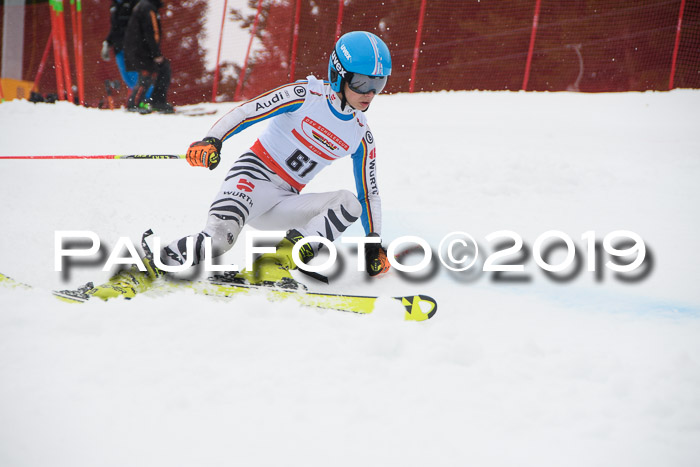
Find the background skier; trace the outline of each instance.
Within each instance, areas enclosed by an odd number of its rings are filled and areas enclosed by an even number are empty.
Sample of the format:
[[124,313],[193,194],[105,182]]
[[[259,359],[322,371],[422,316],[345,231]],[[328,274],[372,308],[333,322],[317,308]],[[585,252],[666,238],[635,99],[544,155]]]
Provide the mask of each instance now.
[[[124,82],[131,91],[135,89],[138,83],[139,72],[135,71],[127,71],[124,56],[124,39],[127,27],[132,10],[139,0],[113,0],[110,10],[110,31],[103,43],[101,53],[101,58],[106,61],[110,61],[111,58],[109,50],[112,49],[115,57],[115,61],[121,76]],[[152,91],[152,86],[145,92],[145,98],[149,98]]]
[[[167,95],[171,77],[170,62],[163,56],[160,46],[163,35],[158,11],[162,4],[162,0],[140,0],[133,9],[128,23],[124,40],[124,54],[127,71],[138,71],[138,84],[130,94],[127,106],[129,110],[138,109],[143,102],[147,111],[153,110],[168,113],[172,112],[173,108],[167,101]],[[146,92],[152,84],[153,89],[150,99],[146,100]]]

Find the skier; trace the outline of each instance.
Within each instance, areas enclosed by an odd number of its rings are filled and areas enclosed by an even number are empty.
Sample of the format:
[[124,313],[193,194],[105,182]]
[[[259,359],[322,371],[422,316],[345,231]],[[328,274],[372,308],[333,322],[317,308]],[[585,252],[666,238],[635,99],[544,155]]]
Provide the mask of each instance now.
[[[133,9],[127,25],[124,41],[124,57],[127,71],[138,71],[138,81],[136,86],[129,95],[127,110],[155,111],[166,113],[173,113],[173,107],[167,101],[167,94],[170,83],[171,75],[170,63],[162,54],[160,47],[162,32],[158,11],[162,4],[162,0],[140,0]],[[146,99],[146,93],[152,85],[153,89],[149,99]]]
[[[364,113],[384,87],[391,72],[391,60],[388,48],[380,38],[369,32],[355,31],[342,36],[335,45],[329,61],[328,84],[311,76],[304,80],[278,87],[239,106],[218,121],[203,140],[194,143],[188,148],[187,159],[192,166],[215,168],[220,162],[222,143],[251,125],[270,118],[269,126],[247,153],[243,154],[230,169],[210,209],[206,228],[194,236],[194,263],[202,259],[204,237],[210,237],[215,254],[221,254],[230,249],[247,223],[257,228],[275,230],[289,230],[274,254],[263,254],[256,262],[252,271],[244,271],[238,276],[250,283],[290,283],[289,270],[298,267],[291,253],[294,244],[305,236],[318,235],[333,241],[360,217],[367,235],[379,236],[381,229],[381,209],[376,173],[376,154],[374,140]],[[347,155],[352,157],[358,197],[346,190],[323,193],[302,194],[303,187],[331,162]],[[385,251],[378,243],[367,245],[367,271],[371,276],[387,272],[389,265]],[[164,264],[177,265],[186,262],[185,237],[168,245],[161,256]],[[318,252],[319,242],[311,242],[301,249],[302,260],[306,262]]]
[[[215,168],[220,164],[222,143],[252,125],[269,118],[269,125],[252,147],[234,162],[210,208],[206,226],[201,232],[172,242],[159,253],[163,265],[174,266],[186,264],[190,253],[194,265],[203,260],[205,239],[210,238],[215,257],[232,248],[245,224],[261,229],[286,230],[286,235],[277,246],[276,252],[263,254],[254,262],[252,270],[245,270],[237,274],[235,279],[250,284],[295,288],[299,286],[289,271],[297,268],[297,259],[292,257],[292,247],[306,236],[320,236],[333,241],[359,218],[368,237],[379,237],[381,233],[381,208],[376,171],[376,153],[374,139],[364,114],[373,100],[383,89],[391,72],[391,60],[388,48],[380,38],[369,32],[355,31],[344,35],[338,40],[330,57],[328,71],[329,83],[312,77],[276,88],[238,106],[215,123],[203,140],[192,143],[187,152],[187,160],[193,166]],[[352,157],[357,196],[346,190],[323,193],[301,193],[305,185],[333,161],[348,155]],[[154,264],[153,258],[146,258],[145,262],[148,272],[128,271],[117,288],[139,291],[162,272]],[[369,243],[364,247],[367,274],[374,276],[387,272],[389,265],[385,250],[380,243]],[[308,242],[300,250],[301,261],[307,262],[318,253],[320,242]],[[114,290],[92,293],[105,299],[116,295]],[[193,238],[193,251],[189,252],[186,246],[188,238]],[[119,282],[119,276],[110,281]]]

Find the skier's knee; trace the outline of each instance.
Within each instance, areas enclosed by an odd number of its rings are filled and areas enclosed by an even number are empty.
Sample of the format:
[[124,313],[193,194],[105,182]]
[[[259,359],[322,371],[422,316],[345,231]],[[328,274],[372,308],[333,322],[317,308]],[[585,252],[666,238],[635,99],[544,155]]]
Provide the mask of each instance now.
[[346,219],[353,222],[361,216],[362,212],[362,207],[355,194],[347,190],[339,190],[336,194],[335,201],[337,208]]
[[214,257],[220,256],[232,248],[241,230],[236,221],[221,219],[215,216],[209,216],[208,222],[203,232],[207,234],[211,239],[212,245],[212,253]]

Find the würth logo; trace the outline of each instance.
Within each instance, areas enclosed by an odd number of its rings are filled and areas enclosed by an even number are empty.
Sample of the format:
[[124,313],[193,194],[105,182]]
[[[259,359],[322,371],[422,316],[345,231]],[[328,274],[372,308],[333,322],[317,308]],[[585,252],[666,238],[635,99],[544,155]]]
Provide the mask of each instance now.
[[241,178],[238,182],[237,187],[239,190],[247,192],[252,192],[254,188],[255,187],[253,183],[247,180],[248,179]]

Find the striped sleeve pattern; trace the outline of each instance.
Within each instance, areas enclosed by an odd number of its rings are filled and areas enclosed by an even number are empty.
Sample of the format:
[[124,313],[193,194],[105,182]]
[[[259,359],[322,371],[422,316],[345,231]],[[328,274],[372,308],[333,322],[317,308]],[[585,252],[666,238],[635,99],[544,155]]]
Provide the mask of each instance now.
[[300,81],[278,87],[240,105],[222,117],[210,130],[207,136],[215,137],[224,141],[232,136],[257,123],[280,114],[297,110],[303,105],[305,98],[298,95],[294,92],[297,87],[307,85],[307,81]]

